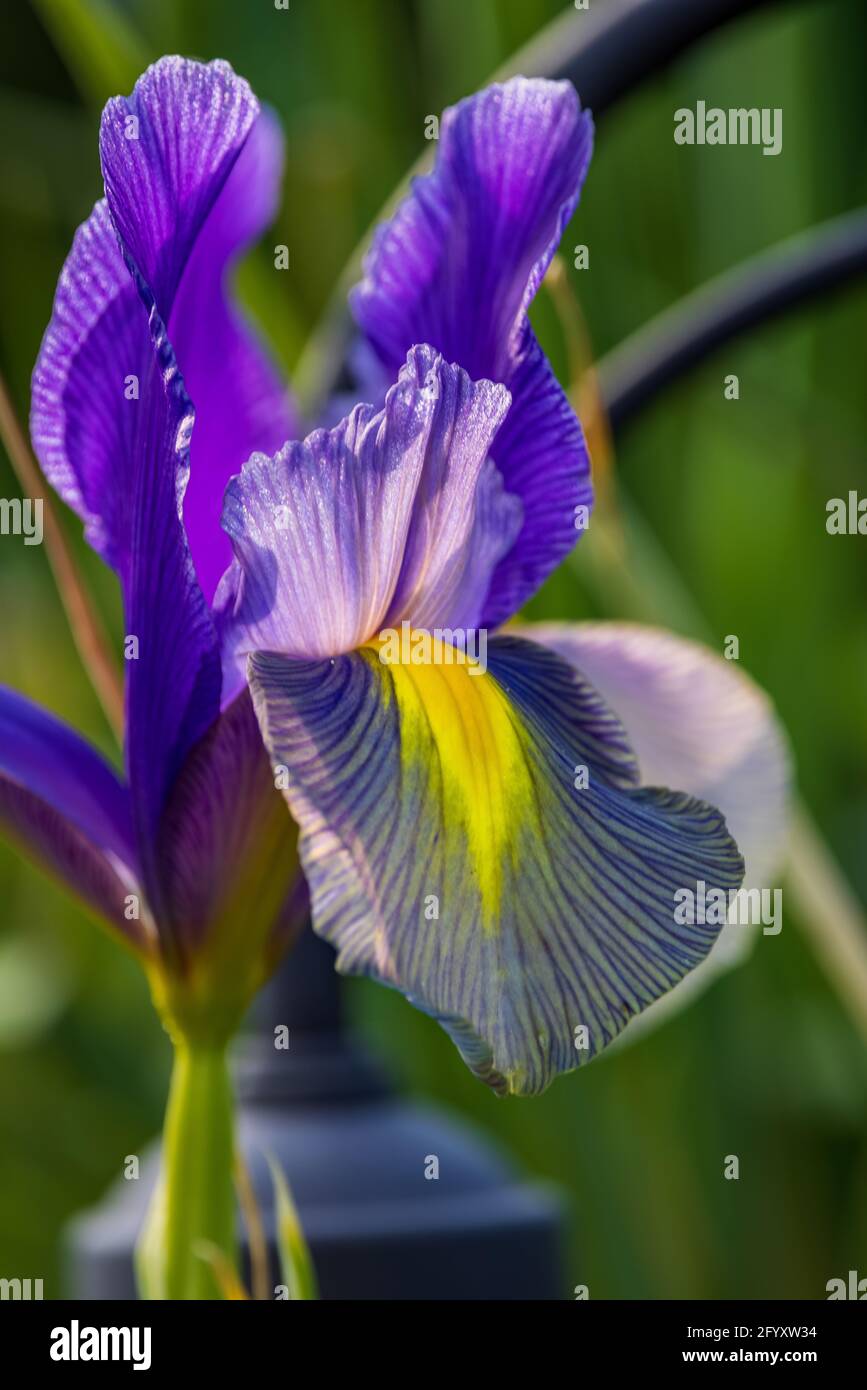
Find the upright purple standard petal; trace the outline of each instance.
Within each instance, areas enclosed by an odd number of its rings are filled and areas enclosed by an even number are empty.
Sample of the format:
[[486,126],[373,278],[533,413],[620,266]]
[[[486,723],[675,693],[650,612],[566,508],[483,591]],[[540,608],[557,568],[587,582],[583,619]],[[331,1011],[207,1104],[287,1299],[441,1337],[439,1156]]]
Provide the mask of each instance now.
[[127,762],[133,815],[143,879],[154,908],[160,904],[153,843],[163,799],[188,749],[215,717],[219,707],[219,660],[216,632],[194,575],[180,513],[188,469],[188,445],[193,413],[160,320],[153,315],[153,340],[146,315],[120,253],[107,207],[103,201],[78,233],[58,286],[53,314],[34,373],[32,420],[33,441],[49,480],[84,519],[88,538],[117,571],[124,596],[126,641]]
[[198,239],[259,114],[259,105],[248,84],[222,60],[205,65],[178,57],[167,57],[154,64],[139,78],[130,97],[116,97],[107,103],[101,121],[100,150],[108,202],[124,253],[144,281],[162,319],[167,321],[184,273]]
[[127,768],[142,871],[151,904],[158,910],[160,899],[153,842],[164,797],[187,751],[218,714],[220,690],[219,654],[215,629],[194,573],[180,513],[189,469],[189,438],[194,415],[160,318],[153,312],[150,325],[130,281],[122,288],[124,269],[106,206],[101,203],[78,235],[59,284],[54,313],[34,375],[33,439],[49,478],[84,517],[88,535],[117,570],[123,590],[126,634]]
[[135,525],[129,577],[124,589],[127,631],[126,750],[129,783],[145,881],[156,916],[162,925],[164,903],[155,838],[164,802],[189,750],[214,722],[220,709],[221,669],[217,632],[195,575],[181,517],[183,494],[189,472],[189,441],[194,415],[163,327],[155,313],[151,317],[155,353],[148,384],[139,404],[142,408],[141,465],[134,480],[133,509]]
[[230,542],[219,524],[225,484],[254,451],[272,453],[298,434],[298,424],[289,402],[287,387],[225,291],[233,260],[273,219],[278,199],[283,160],[283,139],[274,117],[264,110],[255,122],[189,260],[169,322],[169,333],[197,415],[191,443],[191,476],[184,502],[184,521],[199,581],[209,603],[232,557]]
[[[162,60],[145,74],[129,102],[119,97],[107,107],[103,128],[103,154],[113,211],[142,277],[147,308],[155,295],[196,410],[196,434],[192,446],[196,475],[185,502],[194,559],[207,598],[231,556],[218,520],[225,482],[255,449],[273,451],[296,431],[286,393],[269,362],[227,297],[225,281],[232,259],[258,235],[273,215],[282,164],[281,141],[273,118],[258,110],[249,88],[224,63],[206,67],[174,58]],[[107,203],[102,200],[79,231],[59,281],[53,312],[34,372],[31,429],[35,450],[51,483],[85,523],[88,540],[120,572],[129,553],[131,478],[137,465],[135,446],[136,412],[152,351],[137,285],[124,261]],[[182,149],[171,150],[171,130],[160,123],[173,111],[185,133]],[[206,104],[214,119],[206,134],[197,113]],[[227,124],[220,143],[219,112]],[[198,131],[201,145],[185,142]]]
[[[153,845],[162,805],[187,751],[210,728],[219,707],[220,677],[216,635],[195,573],[180,515],[190,470],[189,449],[194,416],[165,325],[176,326],[176,310],[185,304],[195,313],[195,296],[184,298],[185,274],[192,273],[191,290],[219,293],[223,258],[237,239],[247,236],[256,213],[256,170],[270,162],[268,143],[255,145],[233,191],[243,206],[220,202],[260,113],[250,88],[223,62],[202,65],[175,58],[162,60],[142,76],[129,99],[117,98],[106,106],[101,126],[100,145],[107,200],[126,260],[148,313],[153,345],[166,388],[169,410],[168,431],[155,443],[169,464],[160,475],[165,486],[173,472],[178,517],[167,543],[159,537],[166,518],[167,494],[158,506],[152,478],[143,487],[142,515],[156,527],[152,537],[138,537],[135,552],[141,584],[134,586],[137,602],[131,616],[157,638],[146,651],[147,664],[129,677],[129,740],[130,782],[147,851],[147,881],[160,909],[167,909]],[[153,747],[166,749],[165,767],[152,769]],[[192,364],[206,378],[208,357],[192,353]],[[219,488],[237,459],[231,458],[214,480]],[[208,557],[212,572],[222,564],[219,552]],[[176,592],[183,593],[184,605],[171,606]]]
[[167,329],[197,415],[191,447],[192,478],[184,513],[198,578],[209,601],[232,555],[219,523],[224,484],[254,450],[273,452],[296,432],[285,387],[226,296],[224,283],[231,263],[272,219],[277,203],[282,166],[282,139],[274,118],[262,112],[248,85],[224,61],[205,65],[178,58],[166,58],[144,73],[130,98],[116,98],[105,108],[101,130],[101,152],[108,201],[126,256],[144,283],[145,304],[154,303]]
[[591,503],[589,465],[580,426],[531,330],[526,312],[576,205],[592,148],[592,123],[569,83],[518,78],[475,95],[444,113],[435,172],[419,181],[389,223],[380,229],[365,265],[365,278],[350,297],[355,317],[386,366],[394,371],[414,343],[427,342],[474,377],[502,382],[512,394],[512,408],[491,452],[508,492],[521,498],[525,521],[516,543],[498,565],[482,622],[492,627],[516,611],[575,543],[575,507]]
[[[50,480],[85,519],[88,536],[119,573],[124,591],[127,635],[136,641],[127,649],[128,761],[133,808],[146,884],[155,908],[162,904],[153,844],[164,799],[188,752],[215,719],[219,708],[220,676],[216,633],[193,564],[182,518],[194,414],[165,325],[177,331],[204,392],[208,421],[202,432],[213,464],[196,511],[203,567],[212,582],[226,559],[226,541],[217,528],[209,539],[204,514],[217,515],[223,483],[255,444],[282,438],[284,426],[255,348],[225,307],[201,316],[199,299],[221,296],[224,264],[270,214],[279,157],[272,125],[259,126],[258,106],[248,88],[224,63],[204,66],[167,58],[144,74],[130,99],[110,102],[103,117],[101,148],[108,197],[79,232],[59,284],[54,313],[34,375],[33,440]],[[214,440],[224,440],[227,452],[219,455]],[[219,360],[216,384],[212,351]]]
[[102,199],[78,231],[58,282],[51,319],[43,340],[32,378],[31,434],[35,451],[51,485],[84,522],[87,540],[122,578],[128,571],[132,542],[132,483],[141,464],[137,442],[141,421],[140,402],[143,376],[147,381],[152,352],[146,319],[133,282],[123,261],[106,202]]
[[136,891],[137,859],[127,792],[115,773],[94,749],[56,718],[13,691],[0,686],[0,826],[10,839],[60,878],[114,928],[139,945],[145,945],[144,922],[125,913],[126,896]]

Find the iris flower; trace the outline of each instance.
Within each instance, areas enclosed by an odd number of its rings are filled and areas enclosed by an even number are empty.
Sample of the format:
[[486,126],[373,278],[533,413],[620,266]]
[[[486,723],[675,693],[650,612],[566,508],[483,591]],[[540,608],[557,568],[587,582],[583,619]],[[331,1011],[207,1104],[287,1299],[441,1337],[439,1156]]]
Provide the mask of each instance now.
[[[0,693],[0,822],[13,839],[59,874],[141,957],[179,1056],[167,1121],[166,1193],[149,1237],[160,1248],[158,1292],[205,1292],[188,1250],[197,1235],[231,1248],[230,1202],[195,1195],[227,1160],[232,1130],[221,1053],[250,998],[287,946],[308,899],[315,929],[337,947],[339,968],[391,984],[446,1027],[472,1070],[497,1091],[531,1094],[595,1054],[709,956],[720,927],[676,923],[673,896],[685,886],[737,890],[747,867],[763,873],[780,836],[785,782],[783,743],[765,696],[715,654],[655,630],[600,624],[504,627],[576,543],[593,498],[583,432],[531,328],[527,311],[576,205],[591,153],[593,126],[569,83],[517,79],[485,90],[444,114],[436,164],[377,235],[351,305],[367,355],[370,397],[332,427],[302,435],[283,384],[226,291],[229,266],[273,217],[283,157],[276,123],[227,64],[165,58],[104,110],[99,141],[106,194],[76,235],[33,377],[32,439],[45,473],[121,583],[127,638],[124,778],[73,732],[11,690]],[[490,634],[485,664],[461,659],[461,634]],[[398,632],[423,661],[390,658],[388,633]]]

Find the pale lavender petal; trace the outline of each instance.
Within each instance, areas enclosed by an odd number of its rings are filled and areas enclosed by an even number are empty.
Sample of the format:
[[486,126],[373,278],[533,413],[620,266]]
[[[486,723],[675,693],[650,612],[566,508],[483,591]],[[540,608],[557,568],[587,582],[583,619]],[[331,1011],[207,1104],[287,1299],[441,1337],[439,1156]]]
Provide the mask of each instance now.
[[526,312],[577,202],[592,148],[592,123],[569,83],[517,78],[488,88],[444,113],[434,173],[418,181],[389,223],[380,228],[365,264],[365,278],[350,297],[354,316],[387,367],[395,370],[412,344],[427,342],[474,377],[506,384],[514,400],[506,424],[494,444],[493,455],[507,491],[521,498],[525,518],[518,540],[497,567],[483,622],[493,626],[516,610],[576,542],[575,507],[591,503],[589,465],[581,429],[530,328]]
[[509,404],[506,391],[487,382],[474,383],[428,348],[413,351],[380,412],[361,405],[333,431],[316,431],[302,443],[291,443],[272,459],[256,455],[227,489],[223,523],[234,544],[237,566],[221,595],[232,632],[226,643],[235,653],[276,649],[301,657],[324,657],[351,650],[376,637],[381,629],[408,620],[416,626],[455,624],[480,612],[494,565],[515,531],[516,506],[487,462],[491,440]]
[[479,625],[495,566],[512,545],[522,523],[522,506],[517,498],[505,492],[502,477],[490,458],[491,445],[509,410],[509,392],[488,382],[473,382],[465,371],[449,366],[427,345],[411,351],[399,381],[435,400],[428,430],[425,461],[419,481],[401,572],[383,626],[394,626],[406,619],[415,628],[432,629],[438,626],[473,628]]
[[272,458],[255,454],[226,490],[222,524],[232,540],[238,566],[232,614],[237,650],[274,649],[302,656],[326,656],[361,645],[378,631],[396,588],[424,456],[431,407],[398,386],[389,393],[384,413],[362,405],[332,431],[315,431],[302,442],[291,442]]
[[[703,646],[663,630],[622,623],[530,624],[522,633],[559,653],[591,681],[622,720],[638,759],[643,784],[678,788],[718,806],[745,860],[744,888],[771,889],[784,854],[791,797],[790,746],[769,698],[737,665]],[[740,961],[755,942],[757,932],[734,921],[725,926],[706,961],[629,1029],[640,1029],[706,986],[719,971]]]

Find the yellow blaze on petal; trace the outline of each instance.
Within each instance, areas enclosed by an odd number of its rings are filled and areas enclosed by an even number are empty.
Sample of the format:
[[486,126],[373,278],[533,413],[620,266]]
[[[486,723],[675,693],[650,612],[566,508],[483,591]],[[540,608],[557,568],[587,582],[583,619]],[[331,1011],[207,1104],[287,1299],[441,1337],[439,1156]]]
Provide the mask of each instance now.
[[497,681],[488,672],[471,674],[471,666],[433,635],[425,638],[430,659],[423,662],[380,661],[381,641],[372,642],[362,653],[381,677],[385,700],[396,700],[400,727],[400,756],[403,764],[441,769],[441,810],[446,841],[463,832],[477,881],[485,930],[496,933],[503,887],[503,871],[510,862],[517,871],[516,853],[520,829],[537,818],[532,784],[524,752],[520,716]]

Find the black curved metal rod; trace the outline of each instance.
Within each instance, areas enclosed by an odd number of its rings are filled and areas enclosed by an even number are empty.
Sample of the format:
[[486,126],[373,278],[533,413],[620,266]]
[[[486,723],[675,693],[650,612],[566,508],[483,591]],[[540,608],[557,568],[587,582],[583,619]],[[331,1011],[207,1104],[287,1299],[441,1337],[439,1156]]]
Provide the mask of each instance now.
[[567,78],[577,87],[583,105],[598,116],[649,77],[661,71],[691,45],[720,26],[747,13],[764,8],[781,0],[609,0],[600,5],[594,0],[586,13],[571,7],[507,63],[499,76],[520,72],[524,76]]
[[773,320],[867,272],[867,207],[837,218],[766,250],[703,286],[651,321],[598,363],[600,390],[613,428],[617,430],[668,386],[707,359],[714,351],[750,329]]

